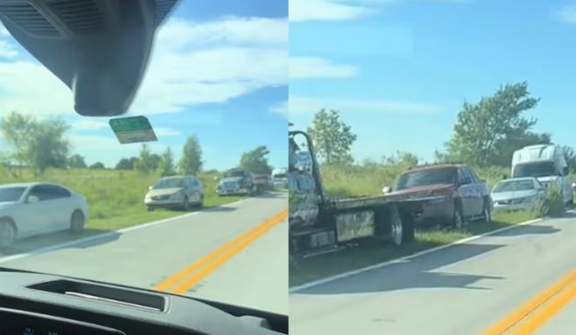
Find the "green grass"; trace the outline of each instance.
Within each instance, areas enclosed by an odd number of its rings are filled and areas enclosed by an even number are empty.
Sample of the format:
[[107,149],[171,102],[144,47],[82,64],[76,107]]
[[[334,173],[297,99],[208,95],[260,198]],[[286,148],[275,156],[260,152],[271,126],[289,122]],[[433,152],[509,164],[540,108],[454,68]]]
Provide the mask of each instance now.
[[[0,173],[0,184],[33,181],[39,181],[52,182],[64,185],[86,197],[90,208],[90,218],[85,228],[90,231],[96,231],[115,230],[156,220],[182,215],[183,212],[175,210],[158,210],[149,213],[144,206],[143,200],[148,188],[160,177],[155,174],[144,175],[135,171],[79,169],[75,170],[50,170],[40,177],[33,177],[30,171],[24,170],[23,175],[19,176],[16,170],[2,169]],[[215,192],[216,183],[214,174],[201,174],[199,177],[203,183],[205,192],[205,208],[227,204],[245,198],[232,196],[228,197],[218,197]]]
[[[370,245],[348,248],[339,252],[302,260],[290,265],[290,286],[295,286],[330,276],[380,263],[397,258],[407,256],[431,248],[452,243],[463,238],[481,234],[504,227],[535,219],[539,214],[528,212],[517,212],[513,213],[500,213],[494,214],[492,223],[471,223],[467,231],[441,230],[437,229],[427,230],[416,230],[416,240],[400,248],[387,244]],[[408,166],[357,166],[345,168],[337,167],[325,167],[321,170],[327,193],[332,197],[353,197],[380,194],[383,186],[389,186],[393,185],[398,175],[405,170]],[[495,168],[481,170],[475,169],[476,173],[492,187],[504,175],[509,174],[509,170]]]

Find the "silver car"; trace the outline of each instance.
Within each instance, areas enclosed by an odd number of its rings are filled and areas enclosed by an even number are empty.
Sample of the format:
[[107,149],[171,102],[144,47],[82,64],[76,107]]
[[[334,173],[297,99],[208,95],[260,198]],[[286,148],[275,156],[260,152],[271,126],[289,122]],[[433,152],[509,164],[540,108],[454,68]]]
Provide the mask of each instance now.
[[494,211],[505,211],[528,210],[534,209],[543,204],[546,197],[546,188],[535,178],[528,177],[524,178],[517,178],[499,181],[494,187],[491,193],[494,205]]
[[149,187],[149,190],[145,196],[144,203],[149,211],[159,208],[179,208],[185,210],[189,210],[191,206],[203,207],[204,203],[204,192],[202,183],[196,177],[190,176],[173,176],[169,177],[164,177],[158,180],[154,185]]
[[32,182],[28,183],[8,184],[0,186],[0,247],[4,248],[12,244],[15,240],[53,232],[61,230],[69,230],[76,233],[82,232],[88,217],[88,205],[85,197],[61,185],[49,183]]

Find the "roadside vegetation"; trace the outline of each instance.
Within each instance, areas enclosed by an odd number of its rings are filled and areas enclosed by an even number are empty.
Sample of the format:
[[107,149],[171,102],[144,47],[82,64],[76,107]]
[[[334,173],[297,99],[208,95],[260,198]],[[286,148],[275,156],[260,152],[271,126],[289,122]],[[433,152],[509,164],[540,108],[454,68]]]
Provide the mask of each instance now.
[[[442,150],[436,152],[434,161],[425,161],[410,152],[398,152],[393,156],[383,157],[379,160],[354,161],[350,149],[358,135],[340,119],[339,112],[334,110],[320,110],[315,116],[309,129],[321,166],[321,172],[326,191],[331,198],[359,197],[381,194],[383,186],[394,186],[397,176],[410,167],[422,164],[445,162],[458,162],[467,164],[492,187],[505,176],[510,176],[510,166],[513,152],[528,145],[553,143],[549,133],[537,133],[533,129],[538,119],[526,117],[525,113],[537,107],[539,99],[530,96],[526,82],[501,86],[492,96],[483,97],[475,103],[465,102],[462,106],[452,133]],[[566,212],[559,189],[551,188],[543,206],[527,212],[494,213],[492,223],[471,223],[466,231],[437,228],[416,231],[416,241],[399,249],[387,244],[361,246],[346,249],[340,252],[306,259],[290,265],[290,286],[298,285],[332,275],[372,265],[396,258],[406,256],[431,248],[452,243],[461,239],[545,216],[559,216]],[[570,182],[575,181],[576,155],[572,148],[565,146],[566,158],[571,169]]]
[[[142,144],[138,153],[134,156],[120,159],[115,166],[106,166],[101,162],[86,162],[83,155],[71,152],[72,144],[68,135],[72,127],[60,118],[37,119],[33,115],[14,112],[0,120],[0,132],[4,145],[0,158],[0,184],[34,181],[54,182],[65,186],[87,197],[90,208],[90,219],[86,224],[87,234],[104,230],[113,230],[183,214],[175,210],[157,210],[149,213],[144,206],[143,200],[149,186],[153,185],[159,177],[183,174],[196,175],[202,181],[205,193],[205,207],[212,207],[226,204],[242,199],[242,197],[218,197],[215,192],[217,179],[228,167],[222,167],[221,171],[213,170],[205,171],[201,144],[196,136],[189,136],[182,147],[181,157],[177,162],[169,146],[161,153],[152,152],[148,144]],[[267,156],[269,152],[266,146],[260,146],[252,150],[245,152],[239,159],[238,167],[258,173],[269,174],[272,168],[268,163]]]

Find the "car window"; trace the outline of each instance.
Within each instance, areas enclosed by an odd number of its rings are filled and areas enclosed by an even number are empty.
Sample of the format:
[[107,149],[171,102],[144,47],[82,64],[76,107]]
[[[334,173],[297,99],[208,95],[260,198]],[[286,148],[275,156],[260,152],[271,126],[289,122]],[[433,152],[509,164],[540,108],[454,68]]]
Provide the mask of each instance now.
[[476,175],[475,171],[469,167],[465,167],[465,169],[471,177],[473,183],[478,183],[480,182],[480,178]]
[[415,187],[444,184],[453,184],[455,180],[456,175],[454,168],[435,168],[433,169],[428,169],[406,172],[399,177],[396,186],[396,190],[398,190]]
[[468,172],[463,168],[459,168],[459,179],[462,184],[468,184],[472,183],[472,178]]
[[41,201],[44,201],[51,200],[51,194],[47,188],[46,189],[46,185],[37,185],[33,187],[32,187],[28,195],[28,197],[34,196],[38,198],[40,202]]

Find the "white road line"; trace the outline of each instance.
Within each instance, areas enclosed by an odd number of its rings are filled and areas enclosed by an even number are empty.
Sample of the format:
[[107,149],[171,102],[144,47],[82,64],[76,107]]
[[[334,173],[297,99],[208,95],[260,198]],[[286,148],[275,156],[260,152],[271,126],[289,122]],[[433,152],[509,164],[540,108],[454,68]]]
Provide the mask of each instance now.
[[296,293],[299,291],[331,282],[337,280],[345,278],[369,271],[386,267],[394,264],[403,263],[409,260],[428,254],[452,247],[453,246],[466,243],[472,241],[488,236],[513,229],[523,226],[532,224],[545,220],[540,218],[523,222],[518,224],[505,227],[482,234],[469,237],[456,241],[452,243],[421,251],[417,253],[370,266],[351,271],[328,277],[297,286],[292,287],[289,289],[289,293]]
[[52,251],[80,244],[95,241],[120,234],[126,233],[137,230],[147,228],[196,215],[200,213],[207,212],[214,208],[233,205],[238,205],[245,202],[259,198],[247,198],[230,203],[205,209],[191,213],[184,214],[169,218],[150,222],[143,224],[112,231],[84,238],[58,244],[57,244],[43,248],[36,249],[25,253],[0,258],[0,263],[4,263],[17,260],[28,257]]

